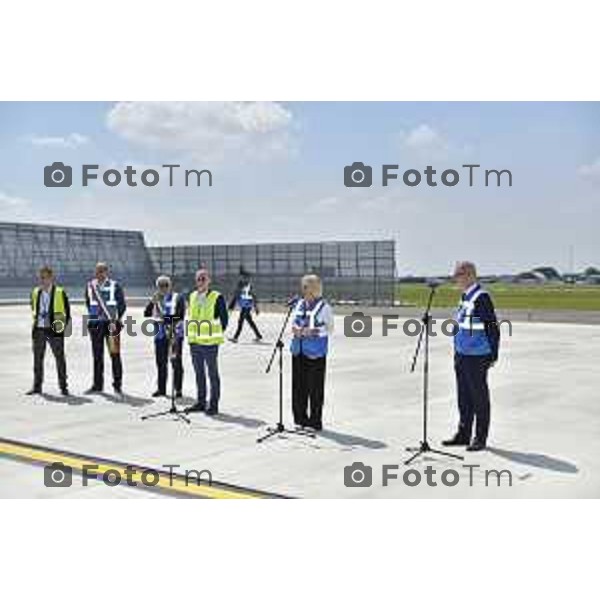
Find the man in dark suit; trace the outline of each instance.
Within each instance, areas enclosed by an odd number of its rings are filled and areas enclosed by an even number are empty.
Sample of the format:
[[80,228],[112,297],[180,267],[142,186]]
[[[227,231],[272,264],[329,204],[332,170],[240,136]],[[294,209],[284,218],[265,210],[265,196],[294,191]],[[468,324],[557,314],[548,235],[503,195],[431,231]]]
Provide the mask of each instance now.
[[[468,451],[480,451],[486,448],[490,422],[490,396],[487,378],[489,368],[495,364],[498,358],[500,333],[492,300],[488,292],[481,287],[477,280],[476,267],[472,262],[465,261],[457,264],[454,273],[454,279],[463,291],[456,317],[458,329],[454,337],[455,357],[455,367],[458,397],[459,420],[458,431],[451,439],[441,442],[446,446],[466,445]],[[475,437],[471,438],[474,421],[475,423]]]
[[93,385],[84,393],[91,394],[102,392],[104,385],[104,346],[106,342],[111,360],[113,379],[113,389],[118,396],[122,396],[122,385],[123,373],[120,346],[121,320],[126,310],[126,304],[123,289],[120,283],[109,277],[109,266],[104,263],[97,263],[95,271],[95,278],[88,282],[85,291],[85,300],[88,313],[88,329],[91,337],[94,366]]
[[56,364],[59,385],[62,395],[69,396],[67,381],[67,369],[64,348],[64,336],[71,319],[69,300],[65,290],[61,287],[56,285],[53,270],[47,266],[43,266],[39,271],[39,285],[33,288],[31,295],[32,325],[32,342],[34,365],[34,378],[33,387],[28,391],[27,395],[41,394],[44,376],[44,361],[47,344],[49,345],[54,356]]

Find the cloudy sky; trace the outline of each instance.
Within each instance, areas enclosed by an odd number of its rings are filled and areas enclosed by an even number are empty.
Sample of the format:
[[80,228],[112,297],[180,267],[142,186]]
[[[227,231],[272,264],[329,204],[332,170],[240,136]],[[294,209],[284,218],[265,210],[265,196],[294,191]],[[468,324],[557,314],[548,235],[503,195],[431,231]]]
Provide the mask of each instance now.
[[[473,258],[486,273],[511,272],[547,263],[568,270],[571,256],[577,269],[600,262],[600,103],[250,103],[101,102],[95,103],[0,103],[0,220],[135,229],[143,229],[150,244],[240,243],[395,238],[400,273],[438,274],[447,273],[456,259]],[[81,165],[85,162],[122,170],[129,164],[139,171],[159,167],[161,182],[155,187],[121,185],[110,188],[97,181],[86,187],[81,186]],[[400,171],[432,165],[438,172],[451,167],[461,171],[461,182],[455,187],[421,185],[413,188],[393,180],[388,187],[381,186],[381,164],[399,164]],[[477,163],[484,169],[511,169],[513,186],[470,186],[462,164]],[[214,186],[185,187],[182,175],[169,188],[164,163],[181,164],[182,168],[211,169]],[[71,188],[45,188],[43,181],[44,166],[59,160],[74,167],[74,181]],[[359,160],[374,167],[372,188],[345,188],[343,181],[344,166]]]

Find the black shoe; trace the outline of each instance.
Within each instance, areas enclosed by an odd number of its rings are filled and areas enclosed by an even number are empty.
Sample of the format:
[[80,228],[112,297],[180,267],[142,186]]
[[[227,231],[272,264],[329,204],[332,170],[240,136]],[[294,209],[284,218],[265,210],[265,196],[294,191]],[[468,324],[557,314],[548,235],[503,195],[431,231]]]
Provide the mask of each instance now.
[[197,402],[196,403],[186,408],[185,408],[184,412],[186,413],[197,412],[206,412],[206,407],[203,403]]
[[87,389],[84,393],[86,395],[91,395],[100,393],[103,391],[102,388],[99,388],[95,386],[90,387],[92,388]]
[[152,394],[153,399],[154,398],[156,398],[166,396],[166,393],[162,392],[159,389]]
[[442,446],[468,446],[470,443],[470,439],[466,438],[459,434],[456,434],[453,438],[446,440],[442,441]]
[[178,398],[182,398],[183,396],[182,391],[178,391],[175,393],[175,397]]
[[41,388],[38,388],[34,387],[25,393],[25,395],[30,396],[37,395],[41,395],[42,393],[42,392]]
[[472,452],[481,451],[486,449],[486,445],[485,442],[483,442],[475,440],[471,444],[467,446],[466,450]]
[[218,409],[214,408],[208,408],[206,411],[206,415],[211,416],[217,415],[218,413]]
[[66,387],[61,389],[61,395],[66,397],[70,396],[70,394],[68,388],[67,389]]
[[113,386],[113,390],[115,395],[119,397],[122,397],[123,395],[122,387],[120,386]]

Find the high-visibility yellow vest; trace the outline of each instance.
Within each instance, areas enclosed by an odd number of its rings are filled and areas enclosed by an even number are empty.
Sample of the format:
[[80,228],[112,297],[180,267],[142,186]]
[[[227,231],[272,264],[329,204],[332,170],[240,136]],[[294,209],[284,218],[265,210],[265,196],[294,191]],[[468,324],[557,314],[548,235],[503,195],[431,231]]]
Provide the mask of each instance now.
[[[48,324],[53,328],[56,333],[62,333],[65,331],[66,323],[66,313],[65,292],[63,287],[55,286],[54,290],[53,313],[53,323]],[[38,311],[38,299],[41,292],[41,287],[35,287],[32,292],[31,297],[31,303],[32,315],[34,326],[36,325],[39,316]]]
[[211,290],[206,296],[205,302],[201,304],[198,301],[199,292],[195,291],[190,294],[188,305],[186,328],[189,343],[194,344],[211,345],[222,344],[224,341],[224,334],[220,318],[215,318],[215,309],[217,300],[220,295],[217,291]]

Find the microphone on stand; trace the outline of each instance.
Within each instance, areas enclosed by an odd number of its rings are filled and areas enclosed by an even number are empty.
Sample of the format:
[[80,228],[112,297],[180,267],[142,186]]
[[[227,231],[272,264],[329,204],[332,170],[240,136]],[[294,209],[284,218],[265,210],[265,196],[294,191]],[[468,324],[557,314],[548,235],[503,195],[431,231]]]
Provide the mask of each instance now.
[[294,306],[301,298],[298,294],[295,295],[291,297],[286,301],[286,305],[288,308]]

